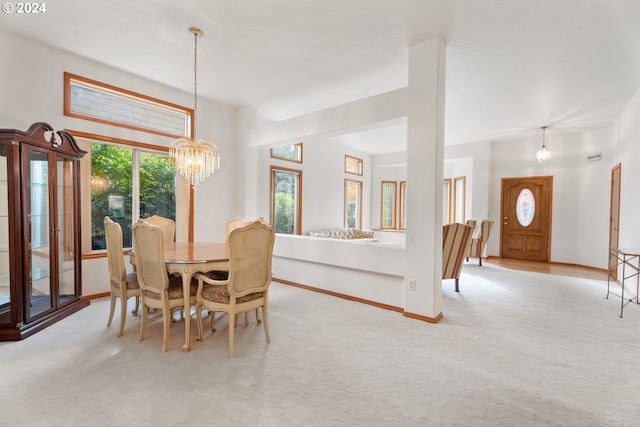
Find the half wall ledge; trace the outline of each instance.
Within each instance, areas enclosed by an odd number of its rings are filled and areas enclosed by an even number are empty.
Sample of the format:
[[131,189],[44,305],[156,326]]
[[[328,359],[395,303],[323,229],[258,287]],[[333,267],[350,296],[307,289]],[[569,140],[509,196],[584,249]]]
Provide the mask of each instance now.
[[351,298],[391,307],[405,307],[404,275],[405,267],[405,250],[403,246],[389,245],[369,245],[346,240],[330,239],[307,236],[282,235],[278,234],[275,241],[272,266],[274,276],[284,283],[303,284],[308,287]]

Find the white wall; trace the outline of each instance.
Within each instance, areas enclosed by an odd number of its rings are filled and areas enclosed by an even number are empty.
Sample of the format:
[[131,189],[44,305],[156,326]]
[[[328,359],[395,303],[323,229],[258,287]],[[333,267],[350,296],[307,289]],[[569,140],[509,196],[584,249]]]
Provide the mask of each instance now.
[[638,194],[638,185],[640,181],[640,90],[630,102],[614,125],[614,130],[616,137],[616,144],[619,149],[619,157],[621,164],[621,201],[620,224],[620,239],[619,246],[625,248],[640,248],[640,223],[639,219],[640,207],[640,198]]
[[[551,159],[543,165],[536,160],[535,155],[541,143],[541,135],[517,141],[492,143],[490,191],[490,218],[500,224],[501,178],[541,176],[553,176],[552,213],[552,229],[551,260],[557,262],[575,263],[575,244],[578,234],[578,224],[575,218],[578,206],[578,191],[579,187],[578,170],[579,138],[575,136],[555,137],[549,131],[548,146],[551,152]],[[498,225],[492,233],[496,236],[488,242],[488,255],[499,255],[499,243],[500,228]]]
[[380,303],[400,308],[404,308],[404,248],[392,245],[376,245],[359,241],[319,238],[305,236],[277,235],[274,248],[273,265],[274,277],[337,293]]
[[[260,150],[258,171],[257,178],[259,191],[258,202],[258,210],[264,218],[269,218],[270,170],[270,165],[302,171],[303,188],[302,201],[302,234],[306,235],[310,231],[325,228],[343,227],[344,218],[344,179],[359,180],[363,182],[363,210],[362,214],[363,222],[363,228],[368,228],[371,214],[370,207],[371,171],[372,167],[369,155],[358,150],[328,140],[322,137],[310,137],[300,141],[303,145],[303,164],[271,158],[267,148]],[[344,167],[345,155],[349,155],[363,160],[364,167],[363,176],[344,173]]]
[[[421,260],[410,266],[411,277],[417,279],[418,286],[411,301],[407,301],[411,313],[433,317],[440,314],[441,250],[437,248],[441,232],[441,211],[442,195],[441,186],[432,185],[432,178],[441,184],[443,151],[445,51],[442,41],[435,39],[409,48],[412,67],[409,90],[405,88],[275,123],[262,123],[258,120],[246,120],[248,129],[238,131],[246,154],[256,148],[266,148],[279,144],[298,142],[317,136],[332,136],[355,132],[360,128],[373,124],[407,117],[408,152],[414,154],[407,161],[407,179],[413,173],[414,188],[408,186],[408,203],[414,205],[408,207],[408,222],[407,235],[412,235],[412,239],[407,239],[407,255],[410,259]],[[264,154],[259,152],[249,154],[254,157],[258,174],[254,175],[252,170],[245,170],[245,206],[249,206],[261,198],[254,189],[265,189],[268,183],[264,181]],[[315,212],[324,211],[332,222],[342,223],[342,208],[338,210],[330,195],[324,199],[322,209],[312,201],[314,212],[307,212],[308,207],[303,207],[303,228],[316,226],[315,222],[319,217],[325,224],[327,216],[316,217]],[[307,185],[307,174],[303,169],[303,206],[307,204],[308,194],[315,185]],[[265,211],[267,204],[264,200],[262,206],[257,206],[255,212]],[[327,166],[322,170],[325,177],[334,165]],[[305,164],[310,156],[304,154]],[[253,158],[246,163],[255,164]],[[251,113],[243,110],[243,115]],[[376,205],[372,199],[370,206]]]
[[467,194],[466,218],[479,220],[489,218],[489,183],[491,150],[491,146],[489,142],[478,142],[480,143],[447,145],[445,148],[445,178],[451,178],[458,176],[466,176]]
[[[396,205],[397,209],[396,216],[396,226],[399,227],[400,201],[400,181],[407,181],[407,179],[406,152],[383,154],[372,156],[372,176],[370,190],[370,229],[381,229],[381,201],[382,191],[381,189],[382,181],[391,181],[396,182]],[[395,232],[378,232],[378,234],[389,233]]]
[[[304,171],[304,189],[303,234],[320,228],[335,227],[342,227],[344,222],[344,195],[345,179],[360,180],[363,184],[362,217],[363,224],[361,228],[369,228],[370,209],[371,179],[372,170],[370,158],[367,154],[338,143],[327,143],[321,139],[313,141],[305,146]],[[344,173],[345,155],[349,155],[363,160],[364,168],[362,176]]]
[[[577,212],[581,213],[573,218],[577,221],[578,231],[576,243],[574,264],[603,268],[607,268],[610,208],[611,170],[619,161],[619,155],[617,149],[615,130],[614,125],[581,135],[579,159],[579,170],[578,207]],[[601,154],[602,158],[598,161],[588,162],[587,157],[593,154]]]
[[[541,143],[541,136],[535,136],[519,141],[492,143],[490,198],[490,218],[500,224],[501,178],[536,176],[553,176],[551,262],[587,265],[599,268],[606,268],[607,263],[610,169],[615,163],[606,147],[610,144],[607,140],[611,132],[604,130],[587,134],[566,132],[562,134],[554,133],[552,129],[548,134],[547,145],[551,152],[551,159],[545,164],[538,163],[535,154]],[[488,244],[488,254],[499,256],[499,244],[500,227],[496,227]],[[586,161],[586,156],[598,146],[606,152],[602,161],[590,163]]]

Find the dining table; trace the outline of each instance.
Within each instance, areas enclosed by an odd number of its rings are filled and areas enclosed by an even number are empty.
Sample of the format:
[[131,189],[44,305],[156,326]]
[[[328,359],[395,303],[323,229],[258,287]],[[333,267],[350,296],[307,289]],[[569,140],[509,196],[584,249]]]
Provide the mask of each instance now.
[[[228,271],[229,267],[229,260],[227,244],[223,243],[195,242],[176,242],[166,244],[164,249],[165,265],[169,274],[180,274],[182,280],[184,299],[185,327],[185,342],[183,346],[183,351],[189,351],[190,347],[190,337],[191,331],[189,294],[191,281],[195,274],[213,271]],[[134,249],[129,251],[130,263],[134,266],[136,265]]]

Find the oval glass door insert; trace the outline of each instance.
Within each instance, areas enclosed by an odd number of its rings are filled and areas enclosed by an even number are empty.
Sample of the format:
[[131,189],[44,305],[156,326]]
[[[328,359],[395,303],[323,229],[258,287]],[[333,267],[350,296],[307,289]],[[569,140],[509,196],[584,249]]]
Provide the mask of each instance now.
[[535,201],[532,192],[528,189],[522,189],[517,199],[516,206],[516,212],[518,221],[521,226],[525,227],[529,226],[532,222],[534,217],[535,211]]

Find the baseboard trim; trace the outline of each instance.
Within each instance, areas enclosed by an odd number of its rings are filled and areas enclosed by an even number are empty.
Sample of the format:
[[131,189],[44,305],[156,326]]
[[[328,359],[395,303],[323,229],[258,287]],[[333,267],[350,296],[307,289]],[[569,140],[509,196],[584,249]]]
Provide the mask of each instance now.
[[434,324],[439,322],[443,317],[443,313],[440,313],[434,318],[405,311],[404,310],[403,315],[403,316],[415,319]]
[[296,287],[332,296],[352,301],[370,305],[380,308],[393,311],[402,313],[404,311],[402,308],[373,301],[344,294],[315,287],[277,278],[272,278],[273,281],[276,282]]
[[401,313],[406,317],[430,323],[438,323],[443,317],[442,312],[434,318],[413,313],[407,312],[402,308],[352,296],[307,285],[287,280],[276,278],[275,277],[271,279],[276,282],[323,294],[348,300],[373,306],[379,308]]
[[106,297],[108,297],[112,294],[109,292],[105,292],[96,294],[88,295],[83,295],[82,297],[85,299],[89,300],[101,298]]

